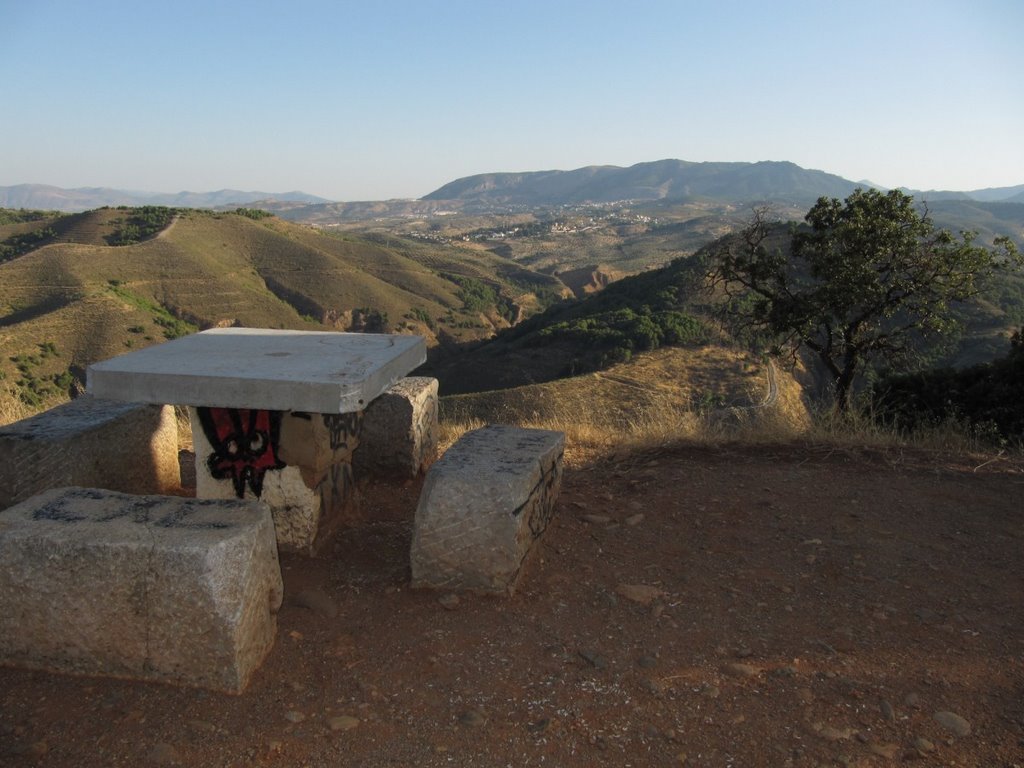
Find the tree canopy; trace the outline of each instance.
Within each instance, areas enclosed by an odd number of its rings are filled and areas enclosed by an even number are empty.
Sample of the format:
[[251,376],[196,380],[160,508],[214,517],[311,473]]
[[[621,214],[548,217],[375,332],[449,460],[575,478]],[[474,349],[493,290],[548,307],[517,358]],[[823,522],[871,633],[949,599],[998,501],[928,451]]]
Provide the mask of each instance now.
[[956,327],[951,305],[974,297],[994,272],[1021,266],[1020,256],[1009,238],[998,238],[991,249],[975,243],[976,234],[962,231],[958,236],[935,228],[926,211],[919,214],[912,197],[900,191],[857,190],[844,201],[821,197],[804,218],[807,225],[792,229],[788,249],[768,247],[776,225],[765,208],[757,209],[748,225],[737,236],[722,241],[712,255],[711,284],[722,287],[729,299],[727,313],[740,325],[770,338],[775,352],[805,348],[814,352],[829,374],[837,406],[843,411],[850,406],[854,382],[869,362],[881,358],[892,364],[907,354],[913,341],[929,334],[947,334]]

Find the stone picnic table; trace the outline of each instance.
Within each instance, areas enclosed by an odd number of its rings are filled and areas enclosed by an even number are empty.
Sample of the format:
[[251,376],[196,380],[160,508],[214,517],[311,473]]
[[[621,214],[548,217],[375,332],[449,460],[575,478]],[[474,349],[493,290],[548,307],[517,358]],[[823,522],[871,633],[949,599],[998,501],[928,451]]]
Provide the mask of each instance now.
[[196,465],[196,495],[200,498],[259,498],[271,507],[279,546],[312,553],[325,532],[343,517],[355,500],[352,465],[364,411],[373,400],[426,359],[426,344],[420,336],[238,328],[211,329],[93,364],[87,369],[87,390],[96,397],[142,403],[189,406]]

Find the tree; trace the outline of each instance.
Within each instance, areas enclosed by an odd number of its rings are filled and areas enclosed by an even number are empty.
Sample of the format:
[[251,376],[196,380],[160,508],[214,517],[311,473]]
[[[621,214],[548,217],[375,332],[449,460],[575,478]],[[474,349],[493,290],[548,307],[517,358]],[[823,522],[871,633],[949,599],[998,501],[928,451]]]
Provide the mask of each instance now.
[[766,208],[760,208],[739,235],[722,241],[712,255],[711,282],[722,287],[729,298],[727,313],[741,326],[769,337],[777,353],[787,349],[794,355],[803,346],[814,352],[829,373],[837,407],[844,411],[850,408],[854,382],[867,364],[879,358],[893,364],[908,352],[913,341],[929,334],[947,334],[957,326],[950,306],[975,296],[994,272],[1021,265],[1020,255],[1009,238],[997,238],[992,250],[975,244],[976,233],[962,231],[958,237],[935,228],[927,213],[919,214],[911,197],[898,191],[857,190],[844,201],[821,197],[805,216],[806,226],[792,230],[788,256],[780,247],[770,251],[768,245],[779,230]]

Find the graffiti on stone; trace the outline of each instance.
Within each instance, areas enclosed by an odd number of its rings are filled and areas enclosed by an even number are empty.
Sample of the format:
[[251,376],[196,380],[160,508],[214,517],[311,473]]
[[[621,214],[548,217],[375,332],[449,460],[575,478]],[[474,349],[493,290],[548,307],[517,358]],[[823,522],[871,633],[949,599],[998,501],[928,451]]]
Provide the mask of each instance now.
[[530,494],[526,502],[513,512],[513,516],[526,515],[526,521],[533,539],[539,538],[546,529],[554,514],[555,504],[560,486],[562,458],[560,453],[551,465],[547,467],[539,481]]
[[129,500],[119,498],[103,504],[98,514],[90,514],[88,508],[81,505],[81,500],[105,500],[104,495],[100,492],[86,489],[66,494],[34,510],[32,514],[32,520],[68,524],[88,522],[105,523],[124,520],[132,523],[166,528],[200,530],[220,530],[233,527],[234,523],[205,519],[195,519],[195,513],[209,506],[222,506],[225,502],[217,500],[190,500],[183,502],[184,506],[163,514],[154,515],[153,511],[166,503],[164,499],[158,498],[140,497]]
[[258,499],[261,495],[266,471],[282,469],[285,465],[278,456],[281,419],[281,412],[268,410],[198,407],[197,412],[205,436],[213,449],[206,462],[211,476],[217,479],[231,479],[237,498],[244,498],[246,485]]
[[323,419],[328,432],[330,450],[335,451],[341,449],[354,450],[362,427],[363,417],[363,411],[355,411],[341,414],[324,414]]
[[333,464],[329,469],[327,476],[320,486],[320,494],[321,508],[325,510],[333,510],[344,507],[354,492],[354,477],[351,464],[345,463]]

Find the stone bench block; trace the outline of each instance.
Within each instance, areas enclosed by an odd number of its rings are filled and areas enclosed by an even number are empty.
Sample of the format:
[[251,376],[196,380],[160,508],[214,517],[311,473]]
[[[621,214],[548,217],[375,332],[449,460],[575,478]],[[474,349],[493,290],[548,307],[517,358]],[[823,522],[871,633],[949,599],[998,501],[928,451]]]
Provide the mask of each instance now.
[[358,498],[352,467],[353,452],[359,444],[363,413],[329,414],[249,410],[223,411],[211,415],[213,409],[190,408],[196,471],[196,497],[219,499],[256,498],[266,502],[272,511],[278,546],[282,549],[312,555],[329,537],[334,528],[357,514]]
[[411,556],[413,585],[450,589],[468,589],[486,592],[512,592],[524,560],[534,541],[542,534],[552,516],[561,481],[565,435],[560,432],[489,425],[463,435],[428,472],[415,516]]
[[84,396],[34,416],[0,428],[0,510],[47,489],[75,485],[138,493],[164,493],[174,491],[180,486],[177,429],[173,407],[114,401]]
[[269,511],[260,502],[205,500],[160,496],[135,496],[93,489],[52,489],[0,513],[0,663],[57,672],[149,680],[240,693],[274,644],[277,611],[282,600],[282,581]]
[[438,380],[430,377],[406,377],[398,381],[370,403],[366,410],[360,437],[360,445],[354,456],[354,467],[358,478],[368,475],[391,478],[412,478],[428,468],[436,457],[438,438]]

